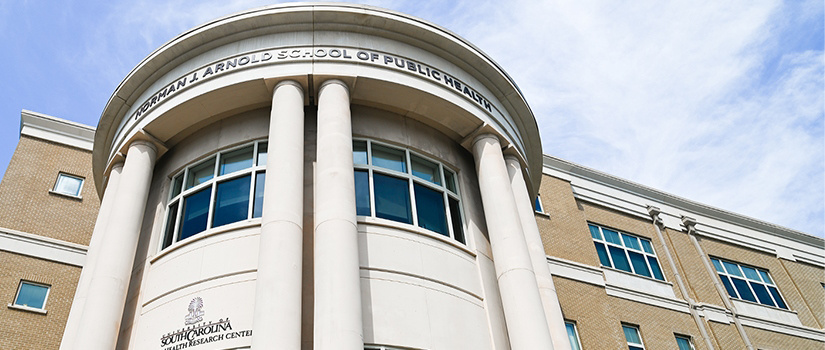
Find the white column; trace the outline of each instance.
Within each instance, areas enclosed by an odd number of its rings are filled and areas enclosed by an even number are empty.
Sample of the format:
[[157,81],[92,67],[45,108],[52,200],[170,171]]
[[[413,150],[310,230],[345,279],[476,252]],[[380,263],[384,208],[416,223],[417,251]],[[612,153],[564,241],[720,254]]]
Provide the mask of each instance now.
[[98,263],[94,268],[87,298],[81,318],[81,324],[72,349],[114,349],[119,331],[140,232],[157,152],[156,147],[150,142],[140,140],[130,143],[108,223],[100,247],[97,259]]
[[363,332],[358,249],[352,147],[351,119],[348,88],[342,81],[330,80],[321,84],[318,100],[317,158],[315,182],[315,245],[314,258],[315,264],[314,349],[363,350]]
[[299,350],[301,345],[302,255],[303,228],[302,223],[303,209],[304,121],[303,89],[299,83],[292,81],[285,81],[278,84],[273,91],[268,142],[268,155],[259,250],[255,306],[253,320],[253,349],[290,349]]
[[123,162],[119,162],[113,166],[110,172],[92,235],[83,268],[81,272],[75,294],[61,342],[61,349],[69,349],[73,343],[80,324],[83,310],[88,293],[89,286],[93,275],[93,271],[97,263],[106,226],[112,211],[114,198],[116,195],[121,173],[123,168]]
[[543,243],[534,215],[534,210],[522,172],[521,164],[515,156],[507,156],[505,159],[512,189],[516,200],[516,204],[524,235],[538,287],[545,315],[555,350],[570,350],[571,346],[567,334],[562,313],[555,288],[547,261]]
[[515,350],[554,349],[543,308],[535,276],[525,240],[512,189],[498,138],[490,133],[477,136],[473,143],[473,149],[482,201],[505,317],[511,348]]

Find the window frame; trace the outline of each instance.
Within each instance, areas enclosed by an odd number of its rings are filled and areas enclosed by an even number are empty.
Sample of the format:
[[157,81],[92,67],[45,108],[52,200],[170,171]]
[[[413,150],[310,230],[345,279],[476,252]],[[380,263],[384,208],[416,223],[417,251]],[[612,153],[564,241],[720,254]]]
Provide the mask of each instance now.
[[[711,264],[717,277],[723,285],[728,296],[732,299],[739,301],[756,304],[762,306],[775,308],[788,311],[790,310],[785,298],[768,270],[745,264],[740,263],[726,259],[710,256]],[[757,301],[752,301],[742,298],[738,286],[733,285],[733,278],[745,281],[748,287],[748,291],[752,294]],[[771,301],[775,305],[769,305],[761,302],[759,297],[752,285],[754,282],[764,286]],[[756,270],[760,280],[756,281],[744,273],[744,267]],[[742,276],[738,276],[728,272],[728,268],[724,263],[732,264],[737,266]],[[727,279],[737,296],[732,296],[724,283],[723,276]],[[770,287],[774,288],[781,299],[780,301],[787,307],[781,307],[773,293],[770,292]],[[771,282],[764,281],[764,275],[767,275]],[[723,271],[719,271],[719,266],[722,266]],[[717,266],[716,262],[720,263]]]
[[[413,151],[408,148],[366,138],[353,137],[353,145],[357,142],[366,142],[366,164],[360,164],[353,161],[354,171],[367,171],[370,212],[370,216],[358,215],[360,217],[368,217],[378,220],[385,220],[405,225],[411,225],[462,244],[468,246],[467,232],[459,182],[459,171],[441,161],[436,160],[426,155]],[[382,218],[377,216],[375,189],[375,173],[407,181],[410,209],[411,223]],[[443,200],[445,220],[447,235],[419,226],[418,209],[416,204],[415,185],[419,185],[440,193]],[[383,167],[373,164],[373,145],[397,151],[404,152],[404,172]],[[413,172],[412,160],[413,156],[435,164],[438,168],[438,175],[441,180],[441,185],[416,176]],[[450,207],[450,199],[457,201],[459,223],[463,240],[457,239],[454,231],[453,216]],[[449,189],[446,174],[451,173],[455,192]]]
[[688,343],[690,347],[690,350],[695,350],[695,348],[693,340],[691,336],[675,333],[674,332],[674,336],[676,340],[677,344],[677,349],[678,347],[678,339],[685,339]]
[[[10,308],[28,311],[45,314],[47,310],[46,311],[46,307],[51,289],[51,285],[48,284],[21,279],[18,284],[12,303],[8,304],[9,309]],[[38,308],[26,305],[20,304],[18,302],[19,297],[24,284],[46,288],[46,293],[43,299],[41,308]]]
[[[565,327],[567,332],[567,326],[568,324],[572,326],[576,342],[577,350],[581,350],[582,348],[580,336],[578,332],[578,328],[576,322],[567,320],[564,320]],[[570,340],[570,335],[568,331],[568,336],[568,340]],[[570,344],[572,349],[573,345],[574,344]]]
[[[85,182],[85,178],[81,176],[75,175],[60,171],[52,187],[49,192],[54,194],[78,199],[82,199],[82,194],[83,186]],[[58,190],[58,186],[60,182],[60,180],[65,177],[66,178],[75,179],[80,181],[77,192],[76,194],[67,193]]]
[[[607,267],[611,269],[658,281],[667,282],[667,279],[663,270],[654,246],[651,239],[601,225],[590,222],[587,222],[590,235],[595,244],[603,244],[607,252],[608,261],[612,264],[609,266],[601,264],[600,258],[600,267]],[[646,276],[637,272],[630,258],[629,250],[642,255],[651,276]],[[614,247],[622,250],[627,261],[631,271],[626,271],[616,267],[612,254],[610,254],[610,247]],[[622,243],[621,245],[608,241],[605,237],[604,229],[610,230],[619,234],[619,238]],[[631,247],[625,246],[623,235],[629,236],[638,239],[641,249],[636,249]],[[656,278],[650,257],[656,260],[658,270],[662,275],[662,279]],[[592,237],[591,227],[597,227],[601,238]],[[647,241],[650,247],[652,253],[645,251],[643,241]]]
[[[254,216],[255,202],[255,195],[258,175],[266,172],[266,158],[260,159],[259,152],[264,149],[268,150],[268,144],[265,138],[244,143],[212,153],[188,164],[182,169],[169,176],[169,187],[159,249],[161,251],[173,246],[177,243],[201,234],[212,229],[238,222],[261,219]],[[247,213],[246,218],[214,227],[214,217],[217,204],[217,193],[219,185],[246,176],[250,177]],[[180,238],[185,206],[185,201],[188,197],[208,188],[211,191],[207,210],[206,227],[202,230],[182,239]],[[251,146],[251,166],[221,175],[221,157]],[[188,188],[189,178],[192,168],[197,168],[209,162],[214,162],[211,178]],[[170,220],[173,220],[174,225],[171,230],[171,241],[169,237]],[[180,188],[176,190],[176,182],[180,176]],[[175,207],[174,218],[169,212]]]
[[544,207],[543,202],[541,199],[541,195],[536,193],[536,197],[533,202],[533,208],[535,213],[546,217],[549,217],[549,213],[546,212]]
[[[622,328],[622,332],[625,338],[626,342],[626,346],[631,350],[637,349],[644,350],[646,349],[644,343],[643,339],[641,335],[640,326],[626,323],[621,323]],[[628,340],[624,330],[626,328],[633,329],[638,337],[640,342],[641,343],[632,343]]]

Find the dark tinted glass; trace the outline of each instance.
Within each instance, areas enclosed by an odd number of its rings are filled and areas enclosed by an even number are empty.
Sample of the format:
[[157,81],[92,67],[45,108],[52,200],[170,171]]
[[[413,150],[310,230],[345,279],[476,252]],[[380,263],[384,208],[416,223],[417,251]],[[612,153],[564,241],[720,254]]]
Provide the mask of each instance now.
[[361,164],[366,165],[368,157],[367,156],[367,141],[359,141],[355,140],[357,141],[353,141],[353,164]]
[[449,232],[447,228],[446,215],[443,194],[426,187],[418,184],[414,184],[414,190],[416,201],[416,208],[418,221],[418,225],[423,228],[434,231],[443,235],[449,236]]
[[643,250],[648,253],[653,254],[654,252],[652,247],[650,241],[649,241],[645,239],[640,239],[642,246]]
[[219,170],[219,175],[223,175],[228,174],[251,167],[253,164],[253,146],[249,146],[238,150],[222,154],[221,155],[221,160]]
[[788,309],[787,305],[784,302],[778,291],[775,287],[769,286],[768,287],[768,288],[771,294],[776,302],[778,307],[785,309]]
[[[368,171],[355,170],[354,172],[356,207],[357,215],[366,216],[370,216],[371,214]],[[364,161],[366,161],[366,155],[364,155]]]
[[373,144],[372,149],[372,165],[401,172],[406,172],[406,157],[404,151]]
[[593,225],[589,225],[589,229],[592,238],[601,240],[602,239],[601,234],[599,231],[599,228]]
[[186,180],[187,184],[186,189],[188,189],[210,180],[214,177],[215,158],[213,156],[211,159],[200,164],[190,169]]
[[618,232],[609,229],[603,228],[602,230],[605,236],[606,241],[616,244],[621,246],[622,244],[620,236]]
[[179,240],[182,240],[205,230],[207,226],[209,203],[211,195],[211,187],[207,187],[184,198],[183,211],[181,222],[181,226],[179,230]]
[[647,277],[651,277],[651,274],[648,268],[643,255],[641,254],[630,251],[627,251],[636,274],[642,275]]
[[250,175],[249,175],[218,183],[217,188],[215,208],[213,216],[213,227],[216,227],[247,219],[249,206],[249,199],[251,179]]
[[411,159],[412,173],[415,176],[427,181],[437,184],[441,185],[441,179],[438,165],[414,155],[411,155]]
[[626,247],[637,250],[641,250],[641,246],[640,246],[638,238],[631,236],[623,234],[621,235]]
[[768,291],[765,286],[759,283],[755,283],[749,282],[760,303],[771,306],[776,306],[771,299]]
[[744,280],[737,278],[731,278],[732,282],[739,294],[741,299],[748,300],[748,301],[757,302],[755,297],[748,287],[747,282]]
[[455,176],[452,172],[446,169],[446,167],[445,166],[444,171],[444,172],[446,180],[446,185],[447,189],[457,194],[455,182],[456,181]]
[[448,198],[450,210],[452,226],[454,237],[456,240],[462,243],[466,243],[463,230],[463,223],[462,223],[458,201],[452,198]]
[[255,185],[255,189],[253,207],[253,218],[257,218],[262,216],[262,208],[264,196],[265,182],[265,172],[260,172],[256,174]]
[[257,166],[265,166],[267,163],[267,152],[268,144],[266,143],[259,143],[258,147],[257,162]]
[[376,173],[373,179],[374,185],[376,212],[377,217],[410,224],[412,223],[408,181]]
[[656,258],[649,256],[647,258],[650,264],[650,267],[652,271],[653,277],[659,280],[664,280],[664,277],[662,272],[658,264],[658,262]]
[[728,277],[721,275],[719,275],[720,278],[726,290],[731,297],[738,298],[738,297]]
[[168,211],[167,218],[167,222],[165,230],[165,234],[162,248],[165,249],[173,243],[174,239],[174,229],[176,226],[176,221],[179,201],[172,205]]
[[609,257],[606,249],[604,244],[600,243],[595,243],[595,247],[597,251],[601,265],[611,267],[613,266],[610,263]]
[[608,246],[609,250],[612,260],[615,265],[614,267],[627,272],[632,272],[628,261],[626,257],[623,249],[617,248],[612,246]]
[[183,173],[182,173],[177,176],[174,179],[170,198],[172,198],[176,196],[181,192],[183,184]]

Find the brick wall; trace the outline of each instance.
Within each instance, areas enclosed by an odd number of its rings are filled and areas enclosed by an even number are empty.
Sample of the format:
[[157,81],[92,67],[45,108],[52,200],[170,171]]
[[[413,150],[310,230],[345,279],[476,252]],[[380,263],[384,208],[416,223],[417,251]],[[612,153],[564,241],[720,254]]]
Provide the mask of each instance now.
[[[92,179],[91,152],[22,135],[0,185],[0,227],[11,229],[85,245],[88,245],[100,204]],[[80,199],[48,193],[54,187],[59,171],[85,178]]]
[[[0,251],[0,310],[0,349],[58,349],[77,284],[81,268],[21,255]],[[21,279],[51,285],[44,309],[48,311],[46,315],[14,309],[5,306],[13,303]]]

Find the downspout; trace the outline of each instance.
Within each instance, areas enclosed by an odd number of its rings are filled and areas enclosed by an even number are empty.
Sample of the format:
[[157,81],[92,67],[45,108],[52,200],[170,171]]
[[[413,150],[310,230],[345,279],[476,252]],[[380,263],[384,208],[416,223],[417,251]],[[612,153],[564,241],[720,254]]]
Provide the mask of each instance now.
[[700,245],[696,237],[696,229],[695,231],[696,220],[690,217],[682,216],[681,219],[688,232],[691,241],[699,254],[707,272],[711,278],[717,291],[726,307],[731,311],[734,323],[747,349],[754,350],[753,346],[750,342],[748,337],[739,319],[739,315],[735,307],[730,301],[726,292],[710,263],[709,259]]
[[647,206],[647,210],[653,221],[654,227],[664,251],[667,260],[675,277],[677,286],[678,286],[681,293],[689,305],[689,311],[695,322],[708,349],[714,350],[715,348],[711,339],[705,327],[704,323],[701,319],[697,311],[697,307],[695,301],[691,298],[690,298],[685,285],[662,233],[660,226],[665,227],[659,216],[660,212],[661,212],[659,208],[651,206]]

